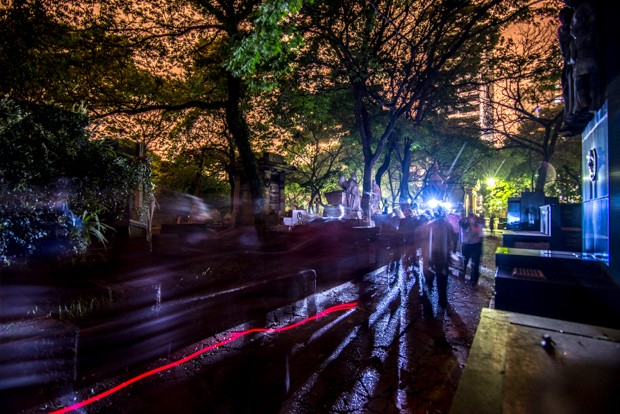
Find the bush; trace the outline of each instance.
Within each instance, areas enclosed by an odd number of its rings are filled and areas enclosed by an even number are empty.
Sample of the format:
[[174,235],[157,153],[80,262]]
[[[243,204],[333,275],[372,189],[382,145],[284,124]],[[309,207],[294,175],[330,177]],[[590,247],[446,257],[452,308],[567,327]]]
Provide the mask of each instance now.
[[91,140],[87,131],[88,120],[83,114],[61,110],[52,106],[17,103],[7,98],[0,99],[0,153],[5,154],[0,166],[0,259],[3,265],[9,265],[16,260],[27,261],[33,258],[65,257],[83,254],[94,237],[105,242],[104,230],[110,227],[98,221],[101,214],[111,221],[124,213],[129,197],[138,186],[149,180],[149,167],[143,160],[137,160],[117,153],[105,142]]
[[0,185],[0,215],[3,219],[0,223],[0,249],[2,262],[7,265],[16,260],[25,260],[32,257],[45,258],[78,255],[84,253],[88,245],[83,233],[74,216],[65,204],[57,206],[54,200],[54,195],[47,191],[30,188],[20,189],[11,188],[4,183]]

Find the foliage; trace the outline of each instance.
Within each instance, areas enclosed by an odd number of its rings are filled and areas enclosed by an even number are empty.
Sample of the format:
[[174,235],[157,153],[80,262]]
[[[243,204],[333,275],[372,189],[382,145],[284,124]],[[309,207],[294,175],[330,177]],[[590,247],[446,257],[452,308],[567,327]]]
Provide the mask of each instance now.
[[[67,34],[67,28],[60,25],[47,15],[43,1],[18,1],[8,6],[0,7],[0,91],[18,99],[23,99],[36,96],[41,97],[55,89],[56,81],[67,71],[60,70],[54,74],[56,70],[67,64],[63,64],[64,57],[60,51],[67,50],[68,44],[63,44]],[[48,85],[45,89],[39,80],[48,78]],[[52,53],[55,48],[57,53]]]
[[2,265],[9,266],[16,260],[28,259],[35,256],[41,258],[71,256],[84,253],[88,246],[87,240],[80,228],[79,221],[68,208],[66,204],[57,205],[56,197],[62,196],[62,190],[54,191],[47,189],[36,189],[32,187],[19,189],[3,180],[0,184],[0,198],[1,202],[0,213],[1,220],[0,227],[0,258]]
[[275,108],[277,113],[287,112],[287,116],[278,120],[283,129],[290,132],[281,138],[286,155],[286,160],[293,170],[287,177],[287,193],[294,191],[298,193],[287,204],[320,206],[326,202],[322,196],[326,192],[340,189],[337,181],[342,174],[350,175],[353,170],[359,174],[359,149],[343,121],[350,112],[350,104],[347,93],[319,94],[304,93],[298,89],[298,85],[291,85],[282,94],[279,101],[279,107]]
[[[159,160],[154,163],[154,182],[157,194],[163,191],[167,190],[194,195],[204,199],[210,206],[220,209],[230,210],[231,202],[230,198],[231,186],[225,178],[227,176],[222,171],[222,166],[214,153],[209,151],[205,152],[197,151],[183,151],[170,160]],[[196,157],[203,157],[202,161]]]
[[1,259],[4,264],[9,264],[16,259],[42,258],[72,256],[83,253],[94,240],[105,242],[105,233],[109,226],[100,221],[100,215],[111,221],[123,213],[129,196],[138,185],[143,185],[148,179],[148,167],[145,162],[118,154],[107,142],[90,140],[86,130],[87,118],[78,113],[60,110],[51,106],[26,104],[19,104],[5,97],[0,102],[0,153],[11,155],[4,159],[0,167],[1,227],[0,237]]
[[[84,2],[41,0],[22,1],[13,1],[8,7],[0,7],[0,92],[20,101],[39,102],[53,102],[58,106],[69,109],[77,102],[88,102],[90,108],[99,107],[104,102],[109,106],[152,93],[162,87],[156,84],[154,76],[140,67],[134,59],[138,53],[129,46],[127,39],[119,36],[113,31],[108,31],[111,21],[106,8],[97,6],[90,1]],[[93,25],[94,16],[99,16],[100,21]]]
[[[562,60],[556,41],[557,21],[557,8],[541,8],[544,17],[516,27],[512,32],[512,36],[505,39],[495,51],[491,61],[494,69],[491,93],[484,96],[483,103],[493,120],[486,126],[486,133],[494,137],[498,148],[520,148],[531,154],[526,157],[537,162],[537,177],[533,190],[543,191],[548,180],[546,176],[548,166],[562,141],[560,135],[564,117],[564,109],[559,94],[559,89]],[[551,6],[558,5],[554,0],[547,2]]]
[[[434,163],[458,181],[472,180],[474,168],[484,152],[473,143],[471,130],[461,133],[465,125],[452,122],[450,115],[469,112],[471,92],[478,90],[485,57],[497,40],[498,31],[507,22],[518,18],[533,0],[488,0],[469,2],[421,0],[365,2],[356,1],[276,0],[214,2],[202,0],[103,1],[33,0],[12,2],[14,6],[0,10],[0,92],[31,102],[52,102],[66,109],[83,101],[98,124],[97,134],[126,137],[166,152],[166,160],[156,165],[158,186],[200,195],[230,191],[232,167],[240,160],[251,187],[255,211],[261,211],[263,186],[254,154],[266,148],[284,155],[298,170],[288,177],[287,191],[305,204],[334,188],[336,175],[355,171],[368,187],[376,161],[395,148],[392,163],[388,170],[391,179],[382,183],[396,194],[421,180]],[[116,150],[102,143],[79,147],[81,170],[74,173],[58,168],[40,180],[45,187],[52,176],[65,177],[57,186],[63,188],[73,212],[96,212],[107,221],[125,197],[101,189],[127,189],[124,179],[111,174],[88,174],[89,169],[105,170],[106,165],[124,177],[138,169],[138,180],[128,179],[133,184],[148,181],[150,171],[146,163],[133,164],[130,158],[119,158]],[[283,80],[297,84],[294,96],[277,109],[269,105],[285,91]],[[546,72],[538,71],[546,93],[555,80]],[[465,141],[468,145],[452,170],[452,162]],[[432,128],[425,122],[434,114],[438,116]],[[553,61],[540,54],[545,69]],[[527,67],[522,59],[511,69]],[[326,102],[316,103],[316,96],[323,96]],[[329,152],[320,145],[330,142]],[[70,178],[88,176],[88,181]],[[386,144],[394,138],[393,148]]]
[[285,191],[285,206],[291,210],[307,207],[313,205],[310,201],[310,196],[307,191],[303,188],[297,182],[291,181],[286,184]]
[[82,232],[89,246],[92,244],[94,239],[105,246],[107,242],[106,233],[113,232],[115,228],[101,221],[97,213],[85,211],[78,218]]
[[508,203],[508,198],[515,197],[519,197],[523,189],[523,180],[516,180],[512,177],[510,181],[500,179],[496,179],[492,185],[482,184],[481,193],[483,196],[483,207],[485,212],[485,216],[489,217],[493,216],[498,217],[505,217]]
[[[254,20],[252,33],[233,46],[233,52],[227,63],[227,68],[237,76],[249,79],[249,85],[254,88],[267,90],[277,88],[277,81],[293,71],[293,56],[299,51],[303,44],[303,37],[294,24],[294,17],[301,10],[304,0],[266,0],[259,6]],[[311,0],[306,0],[308,4],[315,3]],[[265,72],[271,75],[265,77]]]

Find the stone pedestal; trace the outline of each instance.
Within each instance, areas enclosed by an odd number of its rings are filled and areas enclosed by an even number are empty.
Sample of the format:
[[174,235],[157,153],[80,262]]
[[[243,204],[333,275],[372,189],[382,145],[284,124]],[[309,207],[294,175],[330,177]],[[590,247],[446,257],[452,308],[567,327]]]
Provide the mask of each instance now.
[[347,202],[348,204],[346,193],[345,191],[334,191],[325,194],[329,206],[324,209],[324,217],[340,218],[345,219],[358,219],[362,218],[361,210],[348,207]]

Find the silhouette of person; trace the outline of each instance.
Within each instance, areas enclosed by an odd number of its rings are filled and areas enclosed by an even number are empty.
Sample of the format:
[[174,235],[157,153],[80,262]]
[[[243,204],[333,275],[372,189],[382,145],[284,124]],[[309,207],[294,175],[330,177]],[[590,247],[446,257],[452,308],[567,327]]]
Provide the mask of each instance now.
[[402,258],[403,266],[407,271],[410,267],[413,272],[415,272],[415,268],[418,264],[418,244],[416,236],[416,231],[421,222],[416,209],[406,206],[403,210],[404,217],[400,219],[399,228],[399,233],[401,233],[401,239],[403,243],[402,254]]
[[436,281],[437,294],[439,307],[446,308],[448,301],[447,292],[449,269],[451,254],[454,247],[454,231],[452,226],[446,218],[445,210],[439,207],[434,214],[435,218],[429,222],[423,225],[422,238],[420,242],[422,254],[423,266],[423,273],[428,287],[431,288],[433,279]]
[[485,224],[483,219],[475,215],[473,211],[470,211],[467,217],[463,218],[460,222],[462,235],[461,239],[462,245],[462,252],[464,259],[464,276],[466,275],[468,263],[471,259],[470,284],[475,287],[478,283],[480,271],[480,263],[482,252],[482,248],[483,236],[482,232]]

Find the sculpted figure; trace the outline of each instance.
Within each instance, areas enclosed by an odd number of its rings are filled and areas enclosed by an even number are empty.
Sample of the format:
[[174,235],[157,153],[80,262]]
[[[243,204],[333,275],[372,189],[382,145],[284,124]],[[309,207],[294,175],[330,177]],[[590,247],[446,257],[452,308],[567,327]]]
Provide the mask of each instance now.
[[339,182],[340,185],[346,193],[346,205],[350,210],[354,214],[360,210],[360,201],[359,187],[355,173],[353,173],[347,181],[343,175],[341,176]]
[[573,39],[571,52],[574,60],[573,74],[574,84],[574,96],[572,112],[576,115],[595,112],[599,103],[599,42],[597,31],[595,10],[589,1],[573,0],[565,2],[574,8],[573,16],[570,25],[570,33]]
[[561,52],[564,61],[564,65],[562,73],[561,80],[564,104],[564,112],[565,120],[569,118],[570,114],[572,113],[574,92],[573,89],[573,72],[574,60],[571,51],[571,46],[573,39],[570,30],[570,25],[573,15],[573,9],[569,7],[565,7],[560,11],[559,18],[561,25],[558,29],[558,33],[557,34]]

